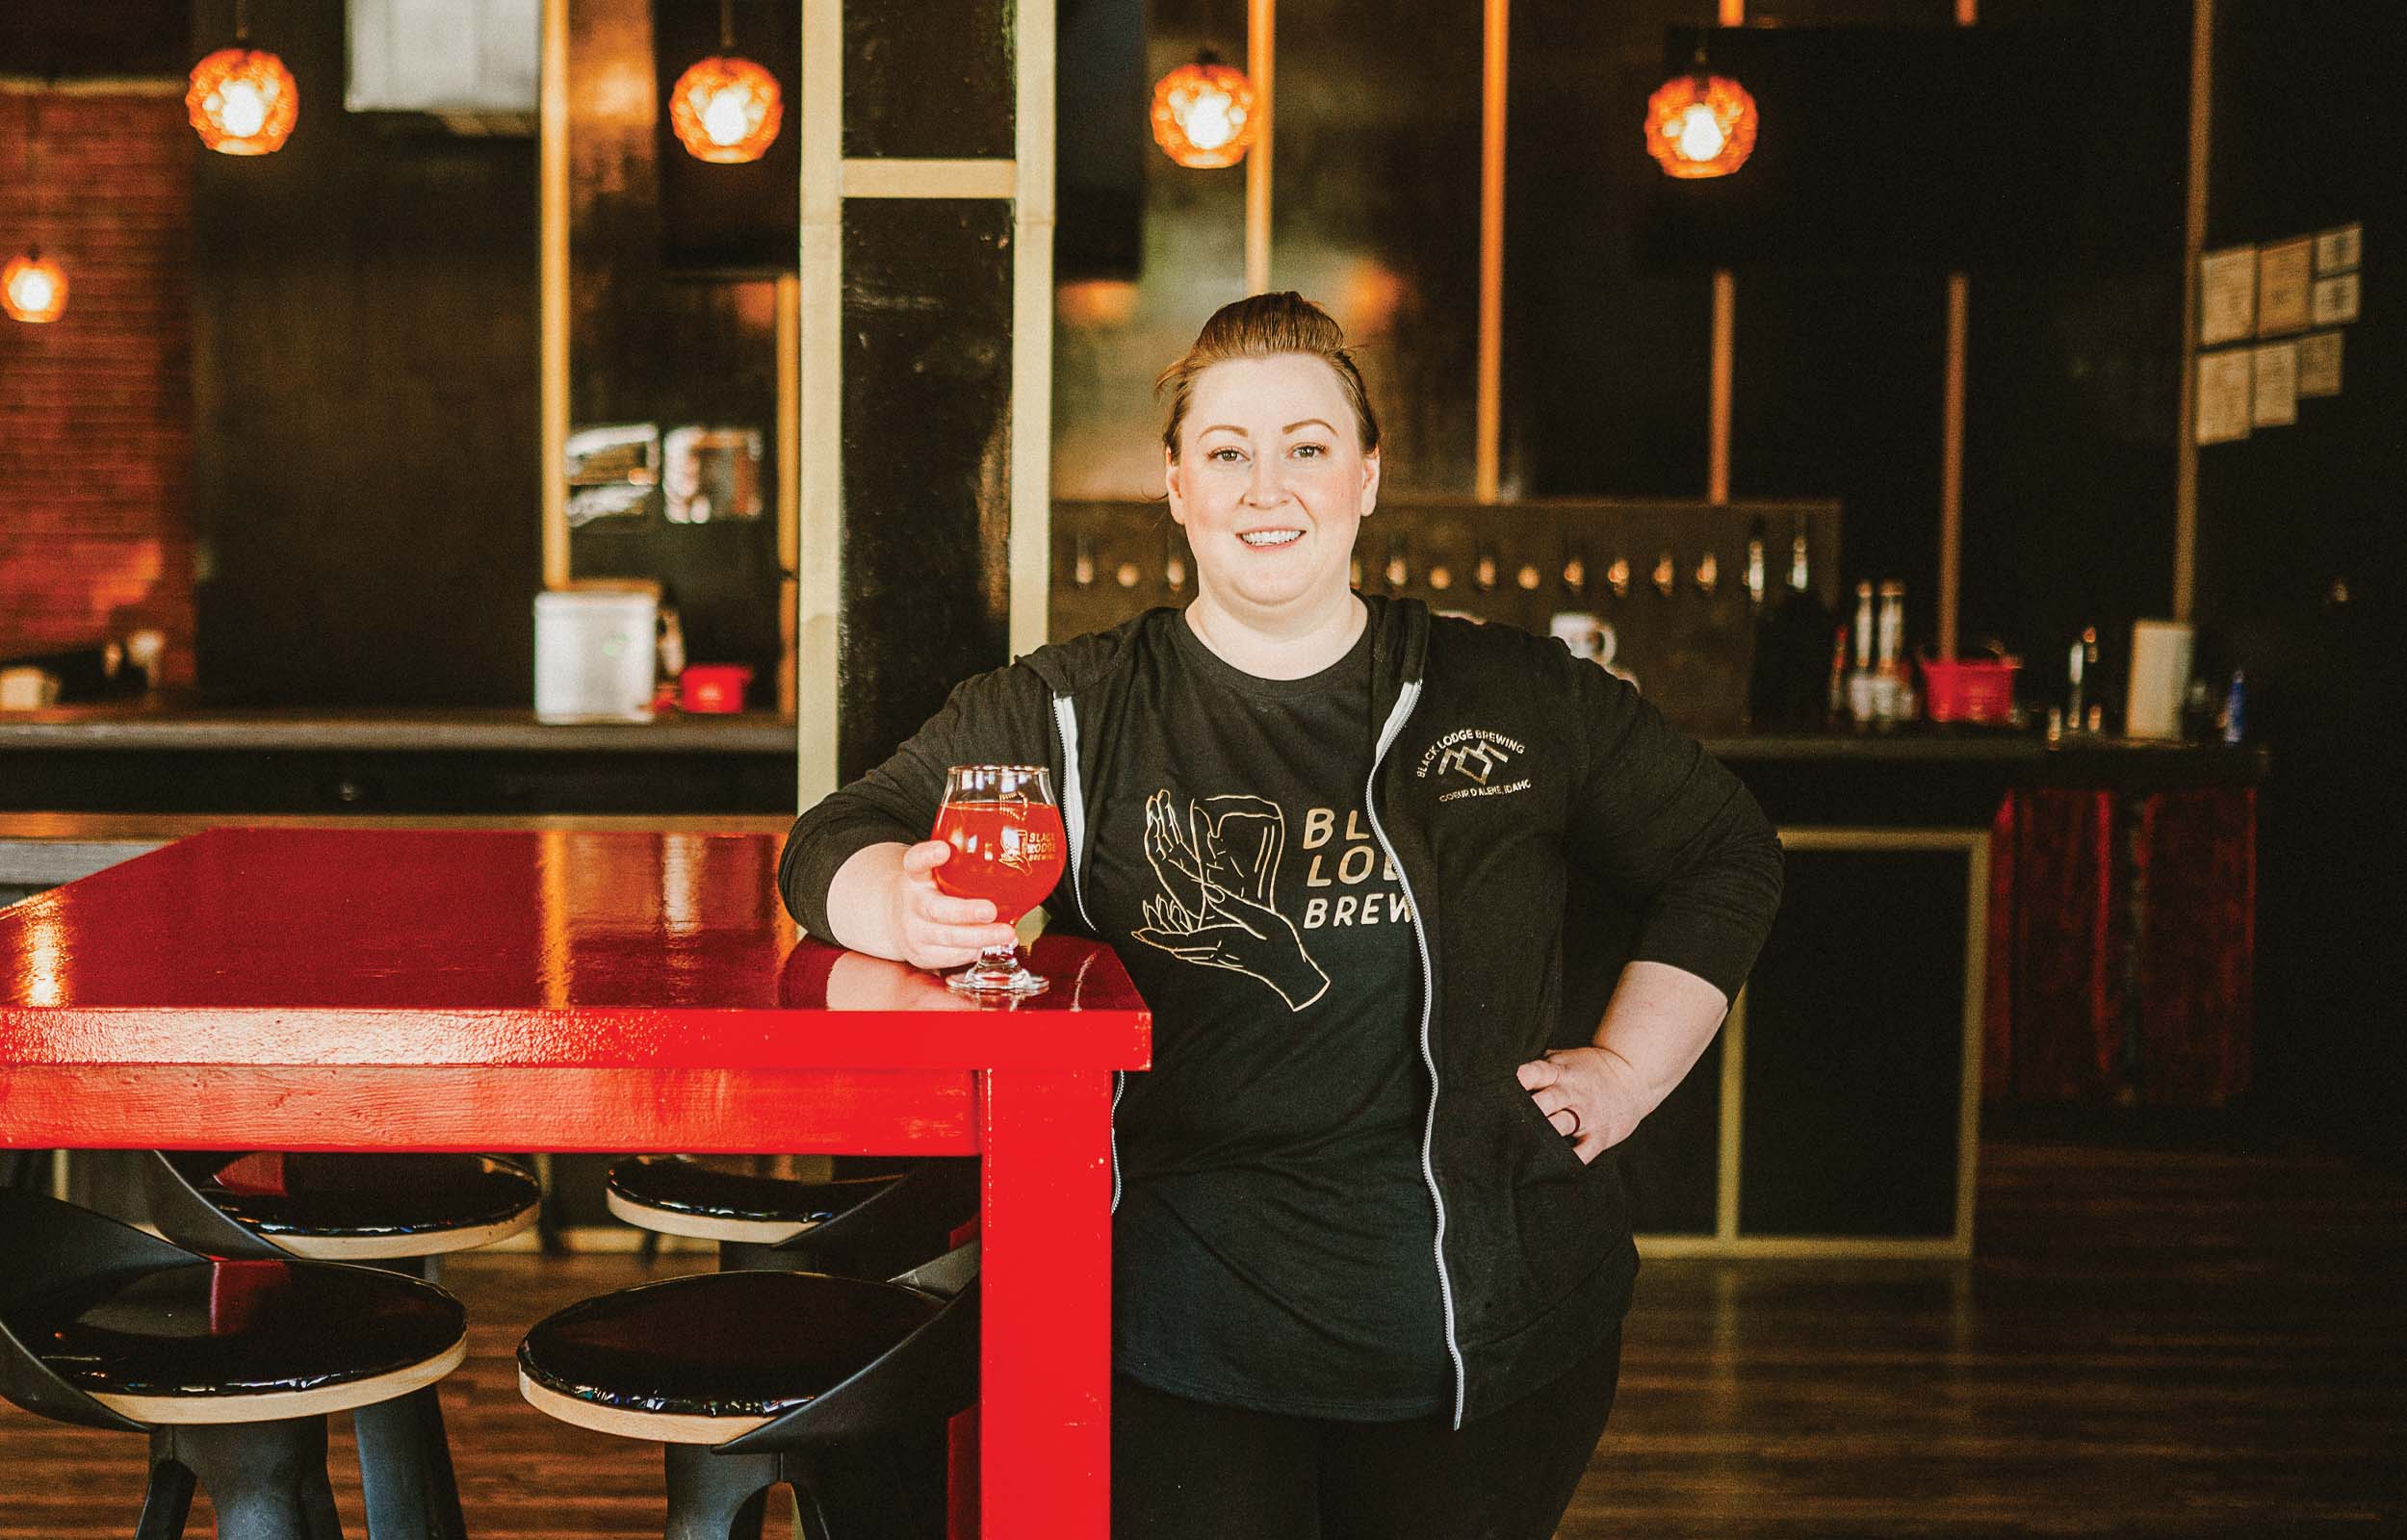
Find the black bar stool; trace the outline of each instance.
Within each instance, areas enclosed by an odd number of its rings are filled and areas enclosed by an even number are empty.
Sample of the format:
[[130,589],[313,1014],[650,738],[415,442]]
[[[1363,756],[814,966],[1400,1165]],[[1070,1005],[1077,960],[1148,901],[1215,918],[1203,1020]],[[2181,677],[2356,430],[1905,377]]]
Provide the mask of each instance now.
[[196,1487],[210,1491],[221,1540],[341,1540],[325,1466],[325,1416],[387,1404],[429,1388],[466,1356],[465,1315],[457,1301],[430,1282],[372,1269],[293,1260],[217,1260],[46,1195],[0,1189],[0,1396],[38,1415],[77,1425],[147,1433],[152,1450],[138,1540],[178,1540]]
[[907,1162],[896,1171],[814,1183],[744,1170],[745,1157],[634,1156],[614,1163],[606,1176],[606,1201],[614,1217],[647,1231],[715,1241],[722,1271],[754,1269],[821,1271],[864,1278],[887,1278],[951,1245],[950,1228],[976,1213],[979,1167],[975,1158],[933,1158]]
[[946,1521],[946,1422],[975,1400],[977,1346],[976,1245],[972,1243],[885,1282],[796,1271],[742,1270],[696,1274],[631,1288],[571,1306],[531,1327],[517,1352],[521,1394],[540,1411],[577,1426],[662,1445],[667,1493],[666,1540],[723,1540],[759,1533],[770,1487],[786,1482],[812,1540],[942,1540]]
[[[145,1194],[153,1220],[168,1239],[220,1257],[354,1262],[432,1281],[440,1255],[492,1244],[535,1222],[541,1189],[531,1171],[510,1161],[482,1155],[156,1151],[145,1165]],[[370,1531],[375,1540],[462,1540],[465,1530],[438,1393],[432,1385],[352,1412]]]

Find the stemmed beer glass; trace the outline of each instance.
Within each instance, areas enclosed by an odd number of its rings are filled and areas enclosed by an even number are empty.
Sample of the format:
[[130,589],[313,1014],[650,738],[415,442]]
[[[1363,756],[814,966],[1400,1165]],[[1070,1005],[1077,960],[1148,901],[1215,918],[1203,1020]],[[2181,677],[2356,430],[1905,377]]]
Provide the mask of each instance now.
[[[1048,895],[1064,871],[1067,835],[1044,766],[986,764],[950,766],[945,793],[931,837],[951,846],[951,856],[932,873],[938,888],[950,896],[992,900],[999,923],[1013,924]],[[949,988],[974,996],[1020,996],[1043,991],[1048,982],[1022,965],[1015,943],[982,951],[978,962],[945,979]]]

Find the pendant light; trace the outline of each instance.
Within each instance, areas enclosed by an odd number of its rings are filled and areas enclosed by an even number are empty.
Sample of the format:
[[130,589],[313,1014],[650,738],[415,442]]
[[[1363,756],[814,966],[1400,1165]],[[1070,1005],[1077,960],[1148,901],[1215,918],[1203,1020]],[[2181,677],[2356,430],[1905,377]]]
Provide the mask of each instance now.
[[1151,116],[1153,140],[1175,163],[1192,168],[1222,168],[1240,163],[1254,142],[1258,125],[1255,112],[1255,90],[1245,72],[1222,64],[1210,50],[1204,50],[1194,62],[1172,70],[1155,85]]
[[[45,323],[57,321],[65,310],[69,287],[65,272],[57,262],[42,255],[38,241],[0,269],[0,305],[11,319],[26,323]],[[25,135],[27,182],[39,201],[41,186],[37,170],[39,104],[38,95],[28,94],[28,127]],[[37,230],[40,226],[37,200]]]
[[682,73],[671,90],[669,107],[671,128],[689,153],[708,164],[739,164],[757,161],[777,139],[782,120],[782,94],[775,76],[761,64],[733,54],[732,0],[721,0],[720,55],[700,60]]
[[1648,99],[1646,147],[1668,175],[1682,179],[1719,177],[1735,171],[1749,158],[1755,141],[1759,115],[1753,97],[1735,80],[1709,72],[1701,36],[1690,72],[1666,81]]
[[43,323],[57,321],[65,310],[69,288],[64,272],[57,262],[43,256],[37,244],[0,268],[0,304],[11,318],[21,322]]
[[210,53],[193,67],[185,99],[190,122],[207,148],[230,156],[258,156],[279,151],[294,131],[298,116],[298,86],[295,77],[277,54],[247,48],[246,0],[236,0],[235,45]]

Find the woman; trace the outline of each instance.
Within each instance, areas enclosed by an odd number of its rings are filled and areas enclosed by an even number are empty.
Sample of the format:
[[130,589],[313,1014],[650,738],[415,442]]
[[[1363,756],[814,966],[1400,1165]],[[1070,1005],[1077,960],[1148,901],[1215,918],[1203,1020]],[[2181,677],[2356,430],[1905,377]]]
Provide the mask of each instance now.
[[1380,488],[1379,427],[1336,323],[1301,296],[1281,293],[1226,306],[1166,373],[1165,490],[1195,555],[1199,597],[971,680],[889,761],[803,815],[790,835],[780,878],[792,911],[814,935],[926,968],[951,968],[1010,937],[986,902],[943,896],[931,879],[948,847],[925,839],[953,762],[1050,764],[1071,834],[1070,870],[1050,901],[1051,921],[1111,941],[1154,1012],[1153,1070],[1126,1076],[1115,1096],[1114,1528],[1121,1537],[1540,1539],[1552,1533],[1607,1420],[1636,1260],[1615,1162],[1606,1156],[1692,1067],[1751,962],[1778,902],[1779,848],[1747,792],[1618,680],[1552,641],[1349,590],[1349,556]]

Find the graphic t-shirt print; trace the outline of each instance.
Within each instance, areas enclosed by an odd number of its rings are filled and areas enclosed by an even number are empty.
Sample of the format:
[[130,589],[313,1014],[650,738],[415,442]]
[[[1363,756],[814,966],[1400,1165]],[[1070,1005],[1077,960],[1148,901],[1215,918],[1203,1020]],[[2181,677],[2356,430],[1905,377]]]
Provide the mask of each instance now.
[[[1315,1003],[1329,988],[1329,976],[1307,944],[1306,934],[1332,924],[1353,925],[1409,918],[1400,892],[1307,896],[1300,924],[1280,907],[1278,883],[1287,843],[1287,817],[1277,802],[1246,793],[1188,799],[1182,814],[1171,790],[1156,790],[1146,802],[1144,849],[1160,891],[1142,902],[1143,922],[1132,937],[1190,963],[1240,972],[1268,986],[1294,1013]],[[1307,810],[1305,844],[1332,847],[1312,860],[1307,887],[1349,888],[1373,877],[1381,861],[1368,831],[1351,814],[1345,820],[1346,843],[1335,847],[1337,818],[1330,808]]]
[[1146,804],[1144,850],[1162,891],[1142,904],[1145,924],[1133,933],[1134,938],[1192,963],[1242,972],[1271,987],[1293,1012],[1309,1005],[1327,990],[1329,978],[1308,954],[1294,924],[1276,909],[1276,884],[1286,836],[1284,810],[1266,799],[1238,793],[1189,801],[1183,826],[1168,790],[1154,791]]

